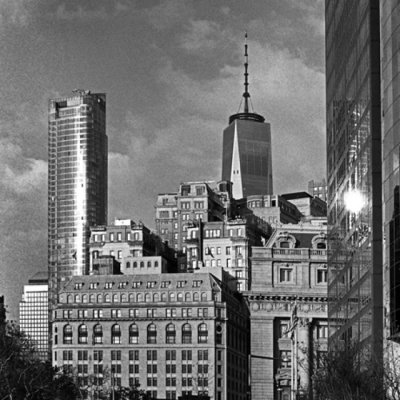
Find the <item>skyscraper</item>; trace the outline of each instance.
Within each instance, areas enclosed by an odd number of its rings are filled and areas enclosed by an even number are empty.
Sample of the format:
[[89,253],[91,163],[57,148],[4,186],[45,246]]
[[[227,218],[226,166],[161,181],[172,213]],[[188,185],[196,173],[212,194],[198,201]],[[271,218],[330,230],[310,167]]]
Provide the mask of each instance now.
[[270,124],[265,122],[265,118],[258,114],[249,112],[249,104],[250,94],[248,90],[248,64],[247,41],[245,47],[245,92],[243,93],[244,105],[244,111],[230,116],[229,121],[229,126],[224,130],[223,135],[222,176],[222,180],[233,182],[232,192],[233,198],[238,199],[252,195],[263,194],[272,194],[273,190],[272,177],[271,136]]
[[383,316],[382,287],[382,208],[381,147],[380,46],[380,13],[378,0],[360,2],[326,0],[326,60],[327,112],[328,230],[329,256],[328,261],[328,316],[330,323],[330,345],[354,341],[371,345],[372,354],[380,358],[382,350]]
[[82,275],[88,273],[89,263],[88,243],[89,239],[89,226],[106,224],[107,216],[107,147],[106,124],[106,99],[105,94],[94,94],[84,90],[74,90],[70,97],[49,100],[49,116],[48,149],[49,153],[48,172],[48,259],[50,299],[56,293],[59,282],[73,275]]
[[21,301],[19,305],[19,315],[20,327],[23,332],[28,335],[33,342],[38,356],[43,360],[46,360],[48,353],[48,319],[49,315],[48,310],[48,275],[47,271],[36,273],[33,277],[29,279],[28,284],[24,285],[24,289]]

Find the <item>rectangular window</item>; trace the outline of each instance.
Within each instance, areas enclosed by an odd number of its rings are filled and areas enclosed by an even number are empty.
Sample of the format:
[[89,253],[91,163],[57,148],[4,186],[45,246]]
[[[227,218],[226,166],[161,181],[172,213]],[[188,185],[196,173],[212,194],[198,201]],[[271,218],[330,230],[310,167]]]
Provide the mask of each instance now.
[[317,272],[317,283],[327,283],[327,269],[318,269]]
[[121,317],[121,310],[119,309],[112,309],[111,312],[111,317],[113,318],[117,318]]
[[138,361],[139,359],[139,350],[130,350],[129,353],[129,360],[133,360]]
[[181,208],[184,209],[190,209],[190,202],[181,202]]
[[182,350],[182,360],[186,360],[191,361],[192,359],[192,350]]
[[120,250],[118,250],[117,254],[117,258],[120,259],[122,258],[122,251]]
[[119,360],[117,361],[121,360],[121,350],[112,350],[111,353],[111,360]]
[[117,234],[117,241],[122,241],[122,234],[123,233],[119,232]]
[[291,268],[280,268],[279,273],[279,282],[292,282],[293,274],[293,269]]
[[129,312],[129,317],[132,318],[137,318],[139,315],[139,310],[137,309],[130,309]]

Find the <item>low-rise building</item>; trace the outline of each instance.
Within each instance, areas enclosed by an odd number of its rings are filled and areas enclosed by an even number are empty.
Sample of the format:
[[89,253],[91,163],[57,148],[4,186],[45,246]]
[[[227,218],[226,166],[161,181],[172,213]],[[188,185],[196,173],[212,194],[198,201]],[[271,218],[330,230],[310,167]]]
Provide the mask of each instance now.
[[327,312],[327,276],[326,219],[318,223],[314,221],[283,225],[276,227],[265,247],[254,247],[252,251],[251,290],[243,293],[250,307],[251,341],[251,399],[256,400],[272,399],[277,400],[288,400],[299,394],[311,393],[311,376],[322,352],[326,352],[328,335]]
[[175,399],[183,395],[207,395],[214,400],[236,399],[244,400],[247,394],[248,380],[249,316],[247,306],[236,291],[234,280],[221,269],[214,268],[212,274],[205,272],[178,274],[95,275],[74,277],[60,289],[58,305],[54,310],[52,327],[53,343],[52,353],[53,365],[68,368],[76,373],[82,387],[86,387],[90,393],[97,394],[111,385],[117,390],[121,386],[138,385],[154,398]]

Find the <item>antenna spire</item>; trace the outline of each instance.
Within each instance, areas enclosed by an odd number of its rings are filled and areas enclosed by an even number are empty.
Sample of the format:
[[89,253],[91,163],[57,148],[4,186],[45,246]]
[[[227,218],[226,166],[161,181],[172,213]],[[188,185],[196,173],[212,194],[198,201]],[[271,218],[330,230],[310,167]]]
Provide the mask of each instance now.
[[244,66],[245,68],[245,72],[244,74],[245,80],[244,84],[245,88],[245,92],[243,93],[244,101],[244,112],[247,113],[249,112],[249,107],[248,100],[250,96],[248,89],[249,84],[248,81],[248,54],[247,49],[248,51],[247,38],[247,30],[245,33],[245,54],[244,52],[245,60]]

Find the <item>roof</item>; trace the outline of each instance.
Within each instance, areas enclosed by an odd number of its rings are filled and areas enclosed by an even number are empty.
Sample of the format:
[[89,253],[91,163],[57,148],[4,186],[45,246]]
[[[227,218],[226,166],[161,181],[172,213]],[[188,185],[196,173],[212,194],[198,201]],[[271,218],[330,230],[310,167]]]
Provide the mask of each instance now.
[[48,284],[48,271],[39,271],[31,277],[28,281],[29,284]]
[[314,197],[307,192],[304,191],[300,192],[296,192],[279,195],[282,197],[286,199],[287,200],[305,198],[312,198]]

